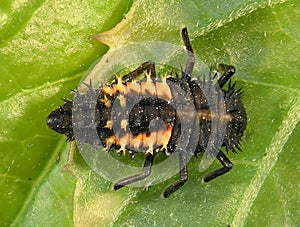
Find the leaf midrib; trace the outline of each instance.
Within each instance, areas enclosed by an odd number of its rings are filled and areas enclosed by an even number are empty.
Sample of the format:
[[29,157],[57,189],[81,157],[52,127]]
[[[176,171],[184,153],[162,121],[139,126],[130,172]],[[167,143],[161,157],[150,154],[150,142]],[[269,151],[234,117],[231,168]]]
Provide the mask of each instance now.
[[18,226],[22,224],[22,221],[26,215],[28,209],[32,203],[33,199],[37,193],[40,189],[40,187],[44,182],[44,181],[53,168],[53,165],[55,165],[55,159],[56,161],[58,151],[62,150],[63,147],[66,146],[66,142],[64,138],[61,138],[58,143],[55,150],[50,157],[47,162],[45,166],[44,171],[41,171],[41,173],[35,182],[32,186],[25,200],[24,202],[23,200],[22,206],[11,225],[14,226]]

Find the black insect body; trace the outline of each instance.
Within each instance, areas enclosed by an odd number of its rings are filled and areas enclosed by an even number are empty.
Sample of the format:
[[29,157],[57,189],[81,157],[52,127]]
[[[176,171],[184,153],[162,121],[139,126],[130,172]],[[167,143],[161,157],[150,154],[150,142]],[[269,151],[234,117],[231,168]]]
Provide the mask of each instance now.
[[[213,118],[219,118],[210,109],[205,96],[198,84],[210,82],[192,80],[191,77],[194,65],[194,56],[186,27],[182,31],[182,36],[188,55],[186,67],[181,73],[181,78],[171,77],[157,78],[154,63],[150,61],[144,63],[131,73],[115,79],[111,84],[99,88],[99,94],[96,107],[95,118],[97,132],[100,140],[107,151],[114,149],[121,153],[127,151],[131,153],[144,152],[146,157],[142,173],[122,179],[115,183],[114,189],[118,190],[126,185],[139,181],[150,175],[154,157],[156,151],[162,151],[169,155],[175,152],[179,145],[179,139],[184,133],[181,128],[182,122],[174,105],[170,104],[177,94],[172,84],[178,85],[186,94],[186,98],[192,101],[197,112],[196,120],[194,115],[188,121],[192,126],[198,120],[199,127],[198,138],[188,138],[187,147],[197,140],[196,149],[192,151],[195,155],[204,151],[207,146],[211,130],[211,125]],[[242,94],[240,89],[235,90],[235,82],[232,86],[230,79],[235,72],[235,67],[221,64],[219,66],[225,73],[218,79],[217,84],[222,91],[223,98],[220,102],[225,102],[225,114],[224,119],[226,124],[222,146],[231,151],[241,150],[240,141],[247,124],[247,118],[245,109],[242,103]],[[59,133],[65,134],[69,140],[74,140],[72,121],[72,101],[65,101],[64,105],[52,112],[46,120],[49,127]],[[164,191],[164,197],[168,197],[185,183],[188,179],[187,160],[187,153],[179,148],[179,153],[180,179]],[[232,168],[232,163],[220,149],[216,156],[221,163],[223,167],[208,174],[203,180],[207,182],[227,172]],[[145,72],[145,78],[140,80],[136,78]],[[229,80],[228,89],[221,89]],[[188,110],[185,117],[189,118]],[[119,111],[116,114],[115,108]]]

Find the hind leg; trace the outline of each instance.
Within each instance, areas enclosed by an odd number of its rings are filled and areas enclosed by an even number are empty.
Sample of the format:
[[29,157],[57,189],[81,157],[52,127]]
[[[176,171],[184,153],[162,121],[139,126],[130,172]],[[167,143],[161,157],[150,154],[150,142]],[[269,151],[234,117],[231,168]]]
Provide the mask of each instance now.
[[219,64],[218,67],[218,69],[224,71],[223,75],[218,79],[218,83],[220,88],[222,88],[234,74],[235,72],[235,67],[230,65],[223,64]]
[[143,180],[145,178],[150,175],[153,162],[153,154],[149,153],[146,155],[146,159],[144,164],[143,171],[142,173],[127,177],[122,179],[118,181],[114,184],[114,190],[117,190],[129,184],[139,181]]
[[187,28],[183,28],[182,31],[182,39],[186,48],[187,54],[188,54],[188,58],[186,63],[186,67],[183,73],[184,75],[182,76],[186,77],[190,77],[193,71],[193,68],[195,63],[195,59],[193,51],[189,38]]
[[231,162],[225,155],[222,151],[219,151],[218,156],[217,154],[217,159],[220,161],[223,166],[222,168],[215,170],[211,172],[207,175],[204,178],[204,182],[208,182],[212,180],[217,177],[218,177],[226,173],[232,169],[233,164]]

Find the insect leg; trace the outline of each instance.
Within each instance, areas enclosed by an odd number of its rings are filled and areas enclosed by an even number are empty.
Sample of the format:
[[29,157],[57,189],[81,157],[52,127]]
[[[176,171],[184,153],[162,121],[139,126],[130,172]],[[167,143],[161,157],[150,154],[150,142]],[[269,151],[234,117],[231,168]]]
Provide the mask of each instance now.
[[164,191],[163,195],[166,199],[167,198],[173,193],[185,184],[185,183],[188,179],[187,159],[187,154],[184,152],[179,152],[179,160],[180,170],[179,175],[180,173],[180,179],[176,182],[171,185]]
[[192,73],[195,62],[194,54],[193,51],[189,38],[187,29],[186,27],[182,29],[182,39],[186,48],[187,54],[188,54],[188,58],[186,63],[186,67],[183,74],[184,77],[190,77]]
[[223,64],[219,64],[218,67],[218,69],[224,71],[224,73],[218,80],[219,87],[222,88],[228,81],[233,75],[235,72],[235,67],[230,65]]
[[231,170],[233,165],[231,162],[225,155],[222,151],[219,151],[218,155],[217,156],[218,160],[220,161],[223,166],[222,168],[213,171],[204,177],[204,182],[208,182],[215,178],[224,174]]
[[127,74],[122,77],[122,81],[131,81],[135,79],[145,71],[148,73],[150,73],[151,77],[156,77],[155,64],[155,63],[151,61],[147,61],[140,65],[138,68],[131,72]]
[[114,190],[117,190],[129,184],[142,180],[148,176],[150,175],[153,162],[153,154],[149,153],[146,155],[146,159],[144,164],[143,171],[142,173],[127,177],[120,180],[114,184]]

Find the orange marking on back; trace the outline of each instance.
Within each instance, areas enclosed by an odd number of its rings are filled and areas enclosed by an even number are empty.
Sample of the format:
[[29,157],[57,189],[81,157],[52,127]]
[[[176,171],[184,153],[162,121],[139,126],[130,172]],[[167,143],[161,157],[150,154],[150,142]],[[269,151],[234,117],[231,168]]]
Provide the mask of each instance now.
[[149,78],[147,78],[147,80],[142,82],[141,85],[141,93],[144,95],[152,95],[152,96],[156,95],[156,87],[154,82],[151,82],[153,81]]
[[110,86],[105,86],[102,88],[102,92],[109,95],[114,95],[115,94],[114,89]]
[[124,95],[119,95],[118,98],[120,101],[121,108],[122,107],[126,107],[126,97],[125,99]]
[[137,149],[142,145],[143,141],[143,135],[144,134],[140,133],[138,135],[132,138],[132,136],[130,142],[130,146],[136,149]]
[[106,148],[106,151],[109,151],[110,147],[114,144],[116,143],[116,137],[115,136],[111,136],[105,139]]
[[117,80],[117,83],[113,84],[114,93],[116,94],[117,93],[121,93],[126,89],[126,85],[124,83],[123,85],[122,79],[123,78],[119,76],[115,76],[115,80]]
[[153,131],[155,132],[152,132],[148,135],[144,135],[143,138],[143,146],[148,148],[147,152],[153,153],[153,146],[156,144],[157,132]]
[[164,129],[160,129],[157,134],[157,144],[158,146],[162,146],[161,149],[162,150],[163,150],[167,151],[167,146],[171,137],[172,133],[172,126],[168,125],[166,130]]
[[125,155],[126,149],[127,144],[130,144],[130,136],[127,134],[123,136],[122,137],[117,139],[117,144],[120,145],[120,149],[116,152],[119,153],[123,152]]
[[114,94],[119,93],[125,92],[123,91],[126,89],[126,85],[125,85],[121,83],[117,83],[119,84],[115,84],[113,85],[114,93]]
[[128,122],[126,119],[122,119],[120,123],[121,125],[120,124],[121,128],[122,129],[125,131],[127,130]]
[[110,120],[109,120],[105,123],[107,124],[103,127],[106,128],[112,129],[113,122]]
[[173,97],[172,96],[169,85],[166,83],[166,79],[162,79],[162,81],[156,81],[155,86],[156,84],[156,89],[157,97],[161,99],[166,100],[166,99],[169,100]]
[[138,94],[141,92],[141,87],[140,82],[139,84],[137,80],[135,80],[131,82],[128,82],[126,87],[125,88],[123,93],[125,94],[123,95],[126,95],[131,92]]
[[104,95],[103,99],[99,99],[99,101],[104,103],[107,108],[110,108],[111,106],[111,101],[109,100],[105,94]]

